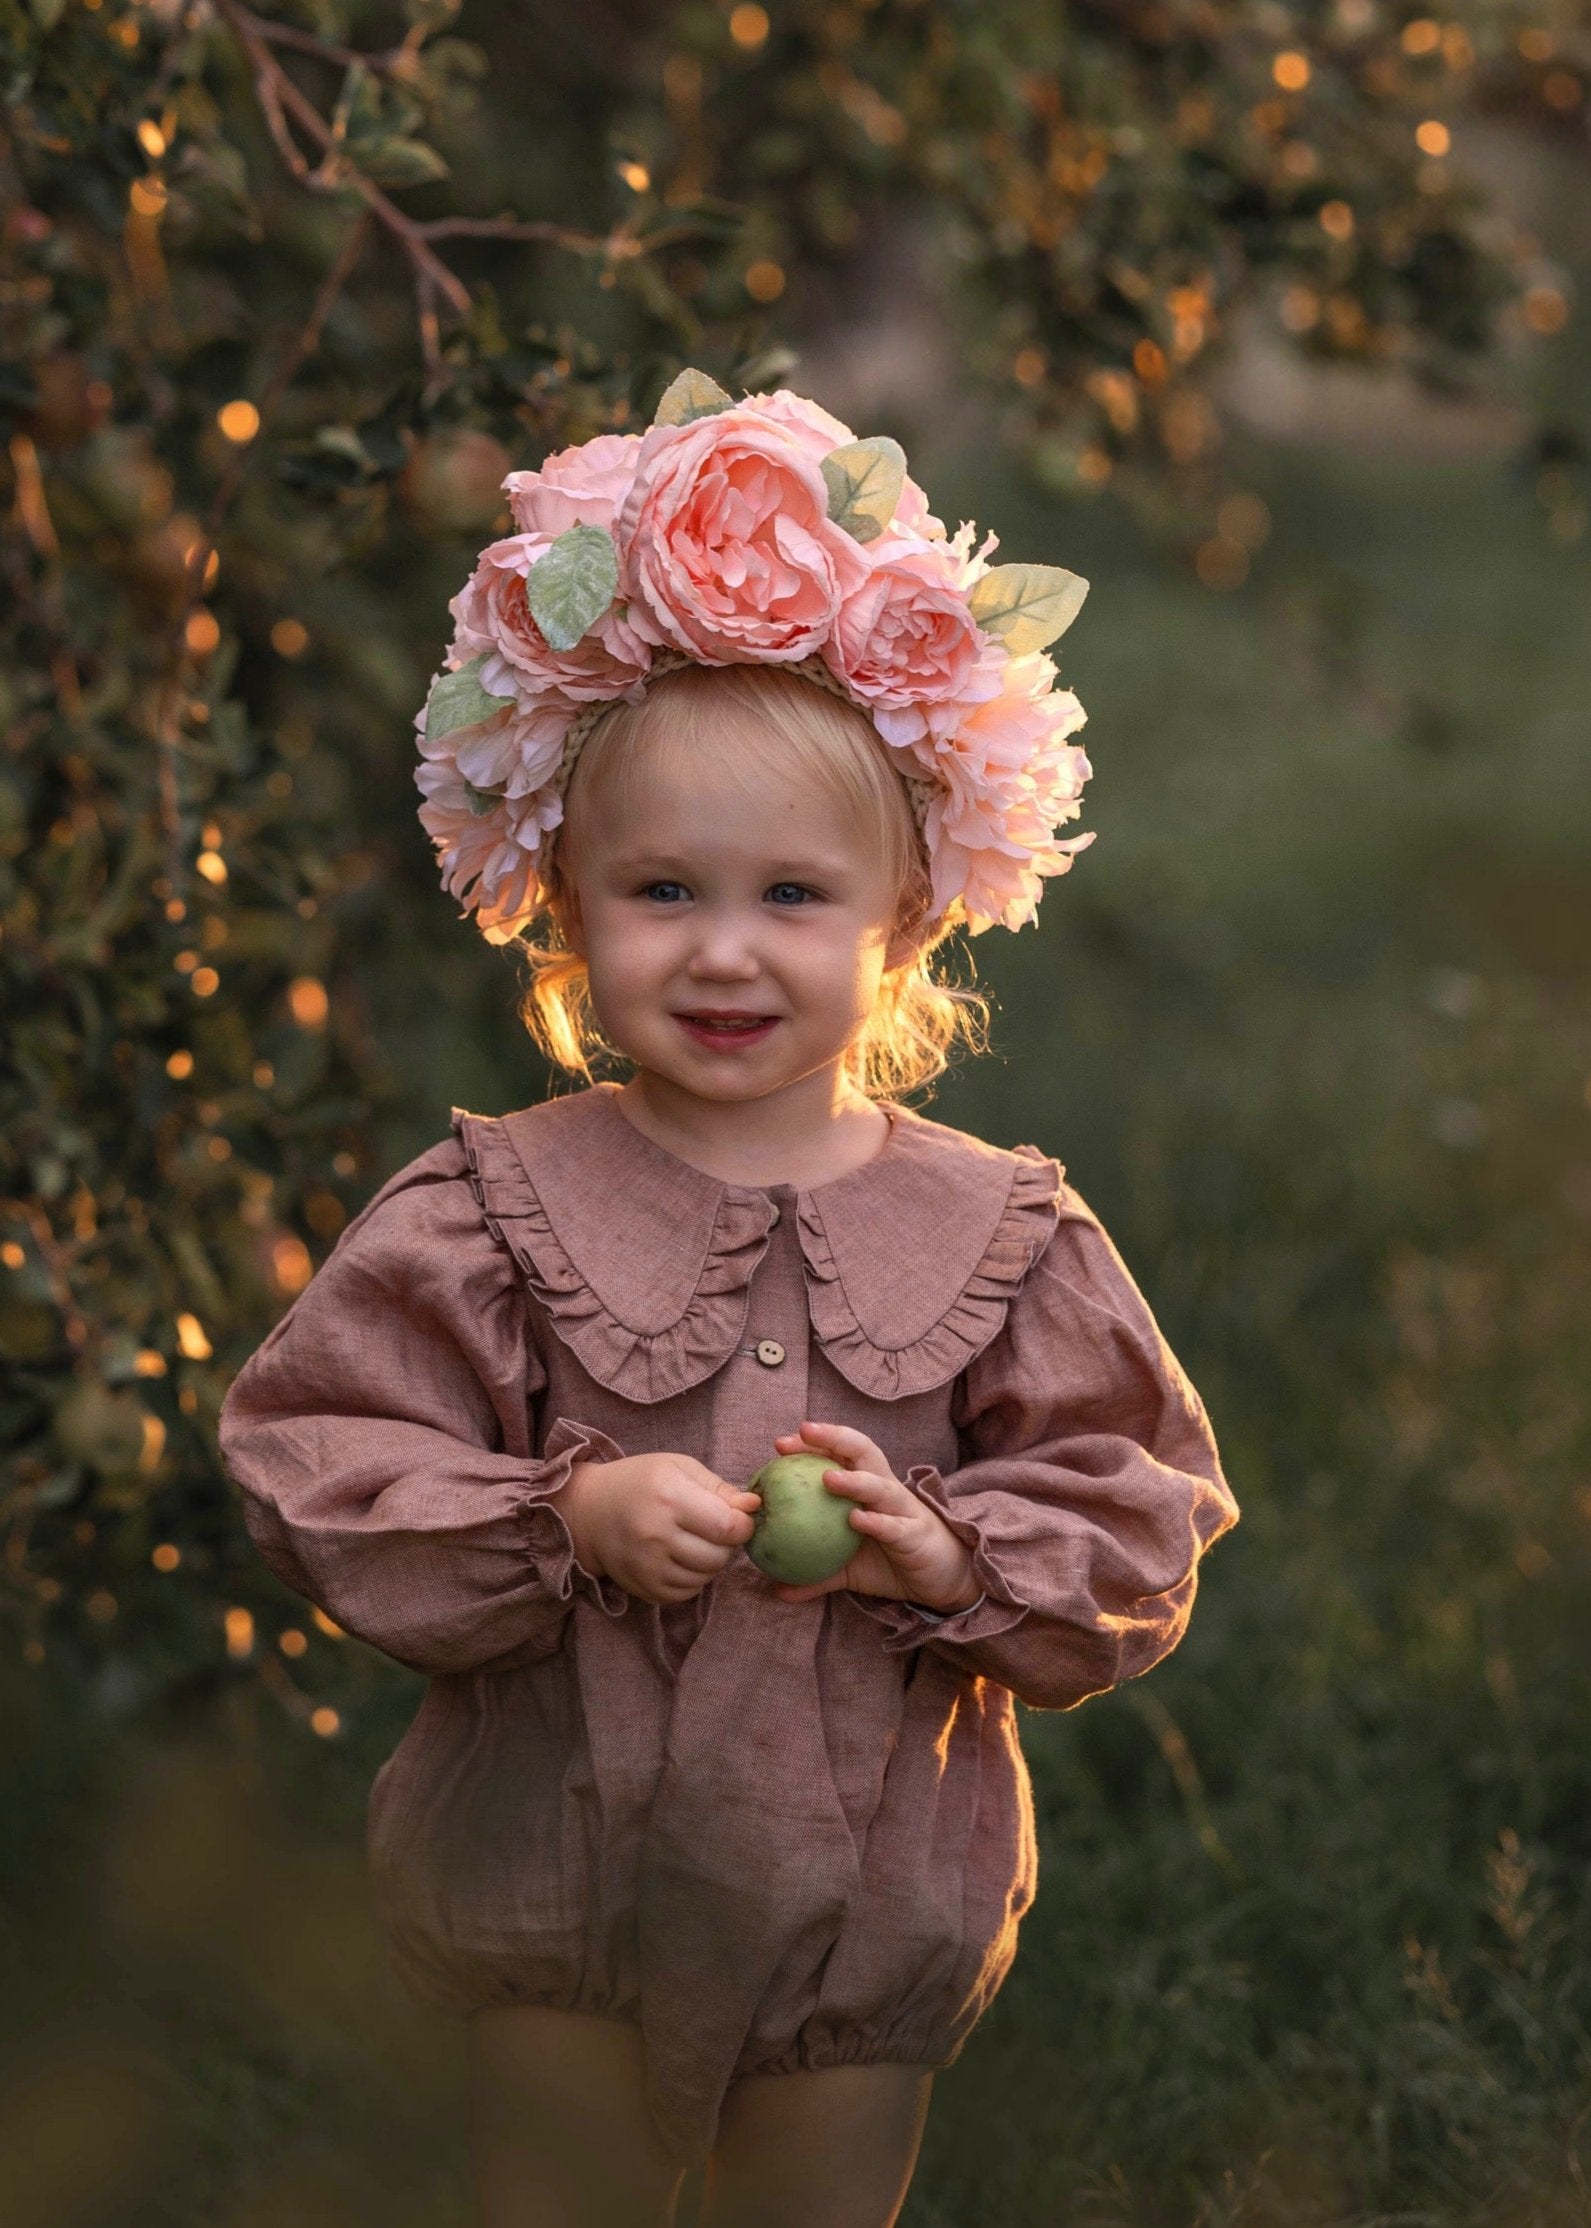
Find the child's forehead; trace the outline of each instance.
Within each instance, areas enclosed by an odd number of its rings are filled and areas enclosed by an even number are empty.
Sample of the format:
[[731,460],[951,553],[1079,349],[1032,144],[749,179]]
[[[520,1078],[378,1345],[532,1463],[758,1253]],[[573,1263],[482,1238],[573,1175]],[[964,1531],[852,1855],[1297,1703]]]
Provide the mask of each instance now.
[[788,834],[792,821],[859,838],[855,806],[836,779],[768,740],[765,747],[727,750],[711,737],[697,739],[670,737],[664,746],[611,754],[597,767],[587,795],[591,828],[655,829],[662,825],[705,833],[732,827],[742,838],[761,829]]
[[730,869],[744,864],[760,871],[802,868],[811,872],[848,873],[867,868],[876,851],[867,831],[842,811],[805,813],[761,808],[755,800],[696,797],[687,808],[596,817],[596,825],[582,835],[592,855],[619,868],[662,862]]
[[717,788],[700,785],[650,792],[636,787],[615,810],[599,796],[591,798],[578,838],[582,852],[605,871],[624,873],[643,868],[695,875],[746,875],[753,879],[790,875],[849,882],[869,879],[879,866],[876,831],[836,794],[751,785]]

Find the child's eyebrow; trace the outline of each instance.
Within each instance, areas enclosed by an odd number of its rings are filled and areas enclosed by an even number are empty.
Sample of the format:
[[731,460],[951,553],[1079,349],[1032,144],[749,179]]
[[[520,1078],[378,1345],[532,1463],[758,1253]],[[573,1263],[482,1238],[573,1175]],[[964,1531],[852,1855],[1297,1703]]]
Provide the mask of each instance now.
[[[854,870],[848,862],[820,857],[795,858],[787,855],[763,862],[758,871],[768,879],[801,878],[837,879]],[[633,872],[646,868],[663,869],[688,875],[697,871],[699,863],[677,854],[646,850],[617,853],[609,862],[614,871]]]

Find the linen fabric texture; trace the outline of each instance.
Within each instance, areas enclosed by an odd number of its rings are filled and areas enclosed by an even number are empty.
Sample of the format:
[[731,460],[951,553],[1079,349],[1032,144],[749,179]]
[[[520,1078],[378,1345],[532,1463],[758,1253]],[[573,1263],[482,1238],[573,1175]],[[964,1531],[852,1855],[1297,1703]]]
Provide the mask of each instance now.
[[[220,1415],[220,1447],[258,1553],[290,1589],[429,1682],[415,1719],[374,1779],[366,1838],[377,1918],[401,1980],[425,2008],[463,2016],[487,2006],[535,2002],[639,2023],[653,2117],[681,2164],[706,2160],[728,2084],[743,2075],[878,2061],[947,2068],[1006,1978],[1038,1882],[1034,1806],[1015,1707],[1065,1711],[1158,1663],[1184,1634],[1203,1551],[1238,1518],[1206,1412],[1111,1241],[1055,1161],[1030,1144],[1005,1151],[895,1103],[876,1159],[815,1188],[726,1184],[638,1132],[606,1082],[496,1119],[454,1110],[451,1133],[382,1186],[233,1382]],[[688,1602],[652,1605],[580,1565],[559,1503],[574,1463],[672,1450],[744,1485],[804,1418],[856,1426],[970,1550],[980,1601],[948,1615],[847,1589],[785,1603],[742,1550]]]

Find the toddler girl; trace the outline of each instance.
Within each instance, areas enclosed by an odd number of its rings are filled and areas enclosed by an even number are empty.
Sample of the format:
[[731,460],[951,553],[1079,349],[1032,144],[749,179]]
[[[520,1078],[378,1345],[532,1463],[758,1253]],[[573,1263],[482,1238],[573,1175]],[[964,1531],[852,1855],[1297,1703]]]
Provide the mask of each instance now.
[[[467,2020],[476,2183],[484,2228],[646,2228],[673,2221],[685,2172],[704,2168],[703,2228],[887,2228],[911,2180],[935,2070],[950,2066],[1006,1976],[1037,1880],[1034,1810],[1014,1705],[1065,1710],[1160,1661],[1186,1627],[1201,1552],[1237,1518],[1205,1412],[1098,1219],[1037,1146],[997,1149],[903,1104],[977,1028],[983,1002],[934,980],[931,953],[955,928],[1020,927],[1087,837],[1056,840],[1090,769],[1071,735],[1084,717],[1043,648],[1074,616],[1084,584],[1051,567],[989,564],[967,525],[949,538],[889,440],[867,441],[788,390],[741,400],[684,372],[644,436],[599,436],[507,481],[517,531],[482,553],[423,719],[422,810],[450,887],[493,941],[521,940],[532,974],[524,1018],[580,1088],[498,1119],[455,1110],[450,1134],[380,1188],[230,1389],[220,1441],[264,1560],[347,1630],[430,1677],[418,1715],[374,1782],[368,1844],[378,1911],[399,1972],[422,2003]],[[855,1554],[821,1584],[777,1584],[748,1557],[763,1464],[806,1448],[850,1507]],[[592,1079],[600,1047],[629,1064],[625,1082]]]

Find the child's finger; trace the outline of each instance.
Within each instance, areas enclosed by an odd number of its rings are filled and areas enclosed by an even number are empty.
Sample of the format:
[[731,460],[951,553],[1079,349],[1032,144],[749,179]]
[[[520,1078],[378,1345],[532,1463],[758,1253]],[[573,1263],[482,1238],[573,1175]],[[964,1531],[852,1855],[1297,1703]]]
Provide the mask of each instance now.
[[807,1443],[831,1448],[836,1456],[855,1467],[889,1472],[891,1466],[883,1451],[864,1433],[853,1427],[806,1420],[801,1427],[801,1435]]
[[888,1492],[890,1481],[874,1473],[859,1469],[826,1468],[822,1474],[824,1484],[832,1490],[852,1496],[865,1502]]
[[826,1489],[860,1504],[864,1510],[874,1513],[887,1513],[903,1520],[916,1518],[919,1513],[909,1493],[891,1474],[878,1474],[873,1471],[828,1469],[823,1474]]

